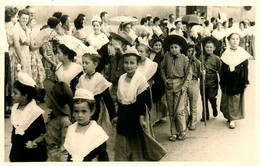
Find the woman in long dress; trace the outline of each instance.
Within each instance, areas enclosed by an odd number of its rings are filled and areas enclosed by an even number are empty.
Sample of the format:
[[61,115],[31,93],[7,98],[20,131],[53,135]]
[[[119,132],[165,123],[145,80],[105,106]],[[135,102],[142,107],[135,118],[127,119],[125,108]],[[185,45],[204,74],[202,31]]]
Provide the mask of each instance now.
[[[27,26],[31,30],[30,39],[30,45],[31,63],[32,77],[36,82],[37,89],[38,88],[43,89],[43,82],[45,78],[46,77],[44,68],[42,62],[42,56],[39,52],[39,48],[42,47],[43,44],[45,44],[45,41],[44,41],[38,45],[35,45],[35,31],[33,31],[34,26],[35,28],[36,23],[36,19],[34,18],[32,18],[29,22]],[[46,41],[47,43],[47,40]]]
[[[5,28],[7,41],[8,47],[8,54],[5,55],[5,83],[6,89],[5,87],[6,94],[5,96],[6,98],[5,102],[6,106],[10,106],[12,105],[12,101],[11,96],[13,90],[13,86],[15,79],[17,76],[17,72],[16,67],[18,63],[18,61],[17,57],[15,53],[14,41],[14,37],[12,33],[12,30],[17,21],[17,15],[18,9],[16,8],[10,7],[5,9]],[[12,107],[7,107],[7,110],[8,110]],[[5,111],[8,112],[9,114],[9,111]]]
[[[15,51],[15,55],[22,67],[21,70],[31,76],[32,75],[31,68],[31,57],[29,49],[30,39],[30,31],[27,26],[27,25],[29,18],[29,12],[25,9],[23,9],[18,12],[18,16],[19,18],[18,23],[15,24],[13,28],[14,43]],[[18,69],[14,69],[12,70],[16,70]],[[17,67],[15,66],[14,66],[15,68]]]
[[230,45],[221,57],[222,63],[221,71],[220,76],[220,84],[222,92],[221,103],[220,109],[227,120],[229,124],[229,128],[234,129],[235,127],[235,121],[241,119],[245,118],[244,111],[244,92],[246,87],[249,83],[248,78],[248,58],[251,56],[243,48],[239,46],[240,37],[238,33],[231,33],[227,38]]

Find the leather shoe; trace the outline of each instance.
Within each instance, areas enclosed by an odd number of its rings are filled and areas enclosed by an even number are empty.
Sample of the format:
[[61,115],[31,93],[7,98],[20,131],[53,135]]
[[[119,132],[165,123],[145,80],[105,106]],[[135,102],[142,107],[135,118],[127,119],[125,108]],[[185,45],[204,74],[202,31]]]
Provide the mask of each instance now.
[[194,125],[193,125],[189,127],[189,130],[193,130],[192,131],[196,130],[196,126]]
[[235,121],[230,121],[229,126],[230,129],[235,129]]
[[184,140],[186,137],[186,133],[185,132],[181,132],[178,136],[178,140]]
[[177,139],[177,135],[175,134],[174,134],[169,137],[169,141],[175,141]]

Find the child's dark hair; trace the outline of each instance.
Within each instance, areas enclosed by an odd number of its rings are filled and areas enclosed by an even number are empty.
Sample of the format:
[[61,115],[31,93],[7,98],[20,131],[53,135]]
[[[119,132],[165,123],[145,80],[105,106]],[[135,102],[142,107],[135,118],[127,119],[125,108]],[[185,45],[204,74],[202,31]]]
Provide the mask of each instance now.
[[96,62],[98,66],[100,62],[100,55],[96,54],[85,53],[85,55],[84,53],[82,57],[87,57],[91,59],[95,64]]
[[72,61],[73,61],[75,56],[77,55],[73,50],[69,49],[66,45],[62,44],[58,44],[60,45],[58,46],[62,52],[63,54],[68,55],[68,59]]
[[95,100],[80,99],[77,99],[73,100],[73,107],[72,111],[74,111],[74,104],[78,104],[86,102],[87,104],[88,102],[88,105],[92,113],[93,111],[93,114],[96,110],[96,104]]
[[135,56],[137,60],[137,63],[139,63],[141,59],[141,57],[133,53],[126,53],[126,55],[125,53],[123,57],[125,60],[126,57]]
[[23,95],[27,95],[27,99],[29,103],[32,99],[34,99],[36,95],[36,91],[35,87],[28,86],[23,84],[19,81],[17,80],[16,82],[15,80],[14,87],[15,88]]
[[215,47],[215,43],[211,40],[209,40],[205,42],[204,45],[205,46],[207,44],[211,44],[212,43]]

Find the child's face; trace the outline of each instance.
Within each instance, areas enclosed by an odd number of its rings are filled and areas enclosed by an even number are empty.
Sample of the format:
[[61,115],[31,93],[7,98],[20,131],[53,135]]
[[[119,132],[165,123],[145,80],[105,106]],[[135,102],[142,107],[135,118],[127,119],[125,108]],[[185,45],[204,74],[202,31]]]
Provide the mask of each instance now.
[[178,44],[174,44],[170,45],[170,51],[173,55],[177,55],[180,54],[181,48]]
[[229,42],[232,48],[237,48],[239,45],[240,39],[238,34],[233,34],[230,39]]
[[87,124],[90,120],[90,119],[93,114],[94,113],[90,110],[89,105],[87,102],[83,102],[81,103],[75,103],[73,109],[73,116],[78,123],[78,124],[83,125]]
[[14,104],[15,103],[21,103],[22,99],[22,95],[20,91],[18,89],[14,88],[13,91],[12,96]]
[[162,47],[162,43],[158,41],[159,42],[156,42],[153,46],[153,50],[157,53],[161,51]]
[[129,57],[124,57],[124,68],[127,73],[127,74],[131,74],[135,73],[135,72],[137,68],[137,57],[133,56],[127,56]]
[[206,43],[205,45],[205,49],[206,53],[211,54],[213,54],[213,52],[215,49],[216,48],[213,43]]
[[49,97],[48,97],[46,94],[44,99],[45,101],[46,107],[52,109],[53,108],[53,104]]
[[146,49],[141,45],[137,47],[137,52],[138,50],[140,57],[141,55],[141,61],[143,61],[147,58],[145,57],[148,57],[148,54]]
[[193,51],[194,49],[193,48],[189,48],[186,52],[187,56],[190,58],[194,57],[193,56]]
[[92,61],[91,58],[83,56],[82,59],[82,65],[83,69],[86,74],[92,74],[94,73],[97,66],[97,63]]

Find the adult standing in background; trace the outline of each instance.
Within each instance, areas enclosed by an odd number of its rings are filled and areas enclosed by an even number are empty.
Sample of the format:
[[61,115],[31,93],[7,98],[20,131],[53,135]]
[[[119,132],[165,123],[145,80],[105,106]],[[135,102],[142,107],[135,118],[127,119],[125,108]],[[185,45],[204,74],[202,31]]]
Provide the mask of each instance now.
[[175,22],[175,18],[173,14],[170,14],[169,17],[169,21],[167,25],[168,31],[168,33],[172,32],[176,27],[174,24]]
[[230,130],[235,128],[235,120],[243,119],[245,117],[244,112],[244,92],[246,87],[249,83],[248,78],[248,58],[251,56],[243,48],[239,46],[240,37],[238,33],[231,33],[227,38],[230,45],[227,49],[223,54],[221,58],[222,64],[220,76],[220,84],[222,92],[221,103],[220,109],[224,116],[228,121]]
[[3,38],[5,41],[5,87],[4,91],[5,93],[5,117],[8,117],[8,113],[9,115],[11,110],[10,107],[12,104],[12,99],[11,95],[13,90],[12,89],[14,81],[17,75],[17,71],[16,68],[18,61],[15,55],[15,51],[14,44],[13,35],[10,33],[13,27],[17,21],[17,15],[18,9],[15,7],[7,7],[5,10],[5,32],[7,32],[2,35],[4,36]]
[[71,35],[70,26],[70,22],[71,20],[69,15],[62,15],[60,19],[62,26],[61,27],[65,35]]
[[155,17],[153,20],[154,26],[153,24],[152,30],[153,28],[153,37],[151,38],[156,38],[163,37],[163,32],[159,25],[160,25],[160,18],[159,17]]
[[87,38],[87,41],[89,45],[93,47],[97,50],[99,49],[104,45],[108,43],[109,41],[107,37],[104,33],[101,32],[101,18],[98,16],[93,16],[92,20],[91,18],[92,27],[94,32],[90,34]]
[[13,29],[14,41],[15,52],[18,59],[18,63],[20,63],[22,67],[21,68],[22,71],[26,73],[30,76],[32,75],[31,70],[31,57],[29,49],[30,39],[30,31],[27,26],[27,24],[29,20],[29,12],[27,9],[23,9],[18,12],[18,16],[19,18],[18,23],[14,25]]
[[101,12],[100,17],[102,22],[101,27],[101,32],[103,32],[108,38],[110,35],[109,31],[110,32],[112,32],[111,28],[108,24],[109,15],[108,14],[105,10],[104,12]]
[[88,34],[87,30],[84,27],[84,18],[82,17],[77,17],[74,21],[75,30],[74,28],[72,35],[73,36],[80,40],[84,43],[86,43],[86,39]]

